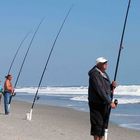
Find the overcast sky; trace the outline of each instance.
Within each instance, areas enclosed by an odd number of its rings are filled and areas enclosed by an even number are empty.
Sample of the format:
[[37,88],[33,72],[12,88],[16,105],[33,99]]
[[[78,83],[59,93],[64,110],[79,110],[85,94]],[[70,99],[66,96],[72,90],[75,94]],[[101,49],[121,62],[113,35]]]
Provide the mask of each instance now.
[[[43,86],[54,85],[59,86],[84,85],[88,85],[88,72],[95,64],[95,59],[100,56],[103,56],[109,59],[109,67],[107,72],[110,76],[110,79],[113,79],[119,46],[122,29],[127,6],[129,0],[0,0],[0,46],[1,51],[0,58],[0,77],[3,83],[5,81],[4,77],[7,72],[14,54],[21,41],[27,32],[32,31],[24,43],[18,55],[11,72],[14,78],[13,83],[14,83],[27,48],[34,31],[42,18],[46,16],[45,20],[42,24],[34,40],[19,80],[18,86],[37,86],[41,75],[50,50],[54,41],[55,37],[70,6],[74,3],[74,6],[69,16],[56,44],[53,52],[42,84]],[[139,9],[140,1],[138,0],[132,0],[132,2],[129,15],[124,40],[123,48],[117,78],[118,83],[122,85],[131,84],[140,84],[139,71],[140,73],[140,54],[140,13]]]

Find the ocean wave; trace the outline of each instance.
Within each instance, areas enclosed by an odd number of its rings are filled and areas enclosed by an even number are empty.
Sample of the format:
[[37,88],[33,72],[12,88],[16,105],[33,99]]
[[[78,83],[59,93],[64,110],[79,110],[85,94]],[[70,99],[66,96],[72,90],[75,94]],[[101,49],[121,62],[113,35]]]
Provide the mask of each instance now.
[[[116,99],[118,100],[118,104],[129,104],[140,103],[140,97],[138,98],[133,97],[129,98],[121,97]],[[87,103],[88,99],[88,96],[87,95],[84,95],[80,96],[76,96],[71,98],[71,100],[80,101],[86,101]]]
[[139,130],[140,130],[140,124],[138,123],[129,123],[125,124],[120,124],[119,126],[132,129]]
[[131,99],[129,98],[122,97],[124,98],[117,98],[118,102],[118,104],[129,104],[140,103],[140,97],[136,98],[135,97],[131,97]]
[[125,117],[140,117],[140,115],[132,114],[125,114],[113,113],[112,116]]
[[80,101],[86,101],[87,103],[88,99],[88,96],[86,95],[82,95],[84,96],[78,96],[71,98],[71,100]]
[[[88,88],[87,86],[67,87],[61,87],[49,86],[47,87],[41,87],[39,90],[39,94],[42,95],[60,96],[72,95],[71,100],[80,101],[88,102]],[[124,86],[120,85],[115,89],[115,93],[114,94],[117,98],[119,102],[119,104],[138,103],[140,103],[140,85],[136,85]],[[22,94],[35,94],[37,89],[37,87],[21,87],[17,88],[16,89],[15,91]]]
[[113,94],[120,95],[130,95],[135,96],[133,95],[137,96],[140,96],[140,85],[131,85],[127,86],[122,85],[118,86],[115,90],[115,93]]
[[[46,94],[87,94],[87,87],[86,87],[80,86],[82,87],[42,87],[39,89],[39,93]],[[37,89],[37,87],[25,87],[21,88],[16,88],[16,90],[14,91],[21,93],[21,92],[24,93],[22,92],[27,93],[35,93]]]
[[[88,88],[87,86],[67,87],[57,87],[53,86],[55,87],[51,86],[53,87],[41,87],[39,90],[40,93],[46,93],[46,94],[48,93],[61,94],[59,93],[64,94],[87,94],[88,92]],[[122,85],[118,86],[115,90],[115,95],[125,95],[140,96],[140,85],[135,85],[123,86]],[[34,93],[36,92],[37,88],[38,87],[22,87],[20,88],[16,88],[16,92]]]

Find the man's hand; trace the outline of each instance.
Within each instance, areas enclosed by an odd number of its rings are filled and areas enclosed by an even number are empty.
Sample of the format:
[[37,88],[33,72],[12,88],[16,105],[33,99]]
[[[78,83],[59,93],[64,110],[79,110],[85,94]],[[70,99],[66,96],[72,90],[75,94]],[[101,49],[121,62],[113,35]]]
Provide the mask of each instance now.
[[112,86],[114,89],[118,86],[117,85],[116,81],[112,81]]
[[13,89],[12,92],[12,96],[16,95],[15,94],[15,89]]
[[116,108],[116,105],[113,101],[111,104],[111,108],[114,109]]

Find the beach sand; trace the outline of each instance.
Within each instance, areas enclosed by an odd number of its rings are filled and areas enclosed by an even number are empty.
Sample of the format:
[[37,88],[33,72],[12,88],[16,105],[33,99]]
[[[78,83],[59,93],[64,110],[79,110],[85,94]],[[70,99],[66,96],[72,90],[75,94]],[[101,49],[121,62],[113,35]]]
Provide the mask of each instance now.
[[[4,115],[3,110],[4,109],[1,109],[0,118],[0,140],[56,140],[54,139],[61,140],[90,140],[94,139],[90,135],[89,113],[77,111],[72,109],[65,108],[59,107],[55,107],[43,105],[35,105],[33,112],[32,120],[27,122],[26,117],[26,113],[30,111],[31,104],[23,102],[15,101],[13,101],[11,107],[11,111],[10,115]],[[140,132],[138,131],[133,130],[119,127],[113,124],[109,124],[109,131],[108,140],[132,140],[139,139],[140,136]]]

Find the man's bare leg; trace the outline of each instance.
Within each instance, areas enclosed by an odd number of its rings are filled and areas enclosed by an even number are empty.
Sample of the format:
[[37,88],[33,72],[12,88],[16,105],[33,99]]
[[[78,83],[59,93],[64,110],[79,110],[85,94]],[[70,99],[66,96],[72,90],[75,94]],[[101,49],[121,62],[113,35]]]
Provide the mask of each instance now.
[[94,140],[103,140],[103,137],[95,136],[94,135]]

